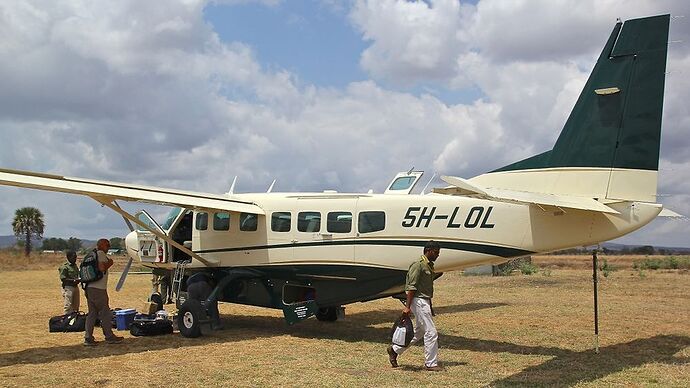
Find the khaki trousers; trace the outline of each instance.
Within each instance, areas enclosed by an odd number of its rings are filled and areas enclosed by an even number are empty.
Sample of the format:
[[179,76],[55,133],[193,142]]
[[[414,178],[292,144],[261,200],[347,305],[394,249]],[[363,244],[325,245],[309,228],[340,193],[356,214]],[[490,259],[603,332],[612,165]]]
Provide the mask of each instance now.
[[89,340],[93,339],[93,334],[96,318],[99,318],[101,323],[101,327],[106,340],[114,338],[114,334],[112,330],[112,313],[109,306],[109,300],[107,290],[89,287],[86,290],[86,295],[88,303],[88,313],[86,321],[85,334],[85,339]]
[[64,314],[68,314],[70,313],[79,311],[80,305],[80,296],[78,288],[74,286],[64,286],[62,292],[63,298],[63,302]]

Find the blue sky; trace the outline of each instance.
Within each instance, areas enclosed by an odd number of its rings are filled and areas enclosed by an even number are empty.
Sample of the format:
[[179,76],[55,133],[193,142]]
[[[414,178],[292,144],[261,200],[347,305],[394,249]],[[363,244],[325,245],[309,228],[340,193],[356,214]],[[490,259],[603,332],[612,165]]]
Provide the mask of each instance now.
[[215,31],[221,39],[227,42],[241,42],[252,47],[259,62],[268,67],[279,67],[298,75],[301,81],[319,86],[342,88],[351,82],[364,80],[369,77],[359,68],[358,55],[367,45],[349,23],[345,9],[338,9],[309,0],[285,2],[275,5],[267,5],[259,3],[246,3],[234,5],[220,4],[210,4],[204,11],[204,19],[212,24]]
[[[347,1],[337,6],[312,0],[279,2],[271,5],[251,2],[235,4],[209,4],[204,11],[204,18],[224,42],[240,42],[251,47],[258,61],[268,69],[284,69],[295,75],[302,85],[309,84],[321,87],[342,89],[352,82],[368,80],[369,76],[359,65],[360,54],[370,45],[349,19]],[[449,90],[441,82],[407,85],[399,85],[381,80],[386,87],[418,95],[431,94],[449,104],[469,103],[485,96],[478,87],[471,85],[460,90]]]

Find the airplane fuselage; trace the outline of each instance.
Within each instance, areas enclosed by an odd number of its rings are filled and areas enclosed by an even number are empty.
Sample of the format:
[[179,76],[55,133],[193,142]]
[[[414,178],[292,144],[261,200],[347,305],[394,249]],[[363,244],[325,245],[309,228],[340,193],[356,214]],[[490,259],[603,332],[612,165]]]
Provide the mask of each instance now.
[[[238,213],[195,211],[192,226],[192,251],[220,267],[321,264],[351,265],[403,270],[421,254],[421,248],[427,240],[439,240],[443,249],[435,266],[440,273],[478,265],[503,262],[511,258],[570,247],[593,244],[621,236],[641,227],[656,217],[661,207],[655,204],[632,202],[610,204],[621,214],[607,214],[571,209],[546,208],[533,205],[517,204],[449,195],[404,195],[315,193],[244,194],[265,211],[265,215],[257,215],[255,228],[242,227],[243,215]],[[167,264],[151,262],[153,267]]]

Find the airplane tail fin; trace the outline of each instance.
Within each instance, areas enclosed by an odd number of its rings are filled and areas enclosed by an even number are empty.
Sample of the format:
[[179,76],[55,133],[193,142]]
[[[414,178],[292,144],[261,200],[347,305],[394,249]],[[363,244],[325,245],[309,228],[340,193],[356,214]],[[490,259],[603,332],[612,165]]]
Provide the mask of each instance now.
[[662,15],[619,22],[616,24],[553,149],[471,179],[470,181],[483,187],[582,196],[601,199],[655,202],[657,181],[663,100],[670,15]]

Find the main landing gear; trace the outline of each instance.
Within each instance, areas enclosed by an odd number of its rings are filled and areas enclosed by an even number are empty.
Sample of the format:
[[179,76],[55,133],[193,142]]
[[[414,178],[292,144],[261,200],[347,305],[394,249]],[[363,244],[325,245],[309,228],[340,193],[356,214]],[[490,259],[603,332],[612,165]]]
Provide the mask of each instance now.
[[205,308],[200,301],[193,299],[187,299],[180,307],[177,318],[178,320],[178,327],[181,335],[188,338],[196,338],[202,335],[201,325],[210,323],[211,321]]

